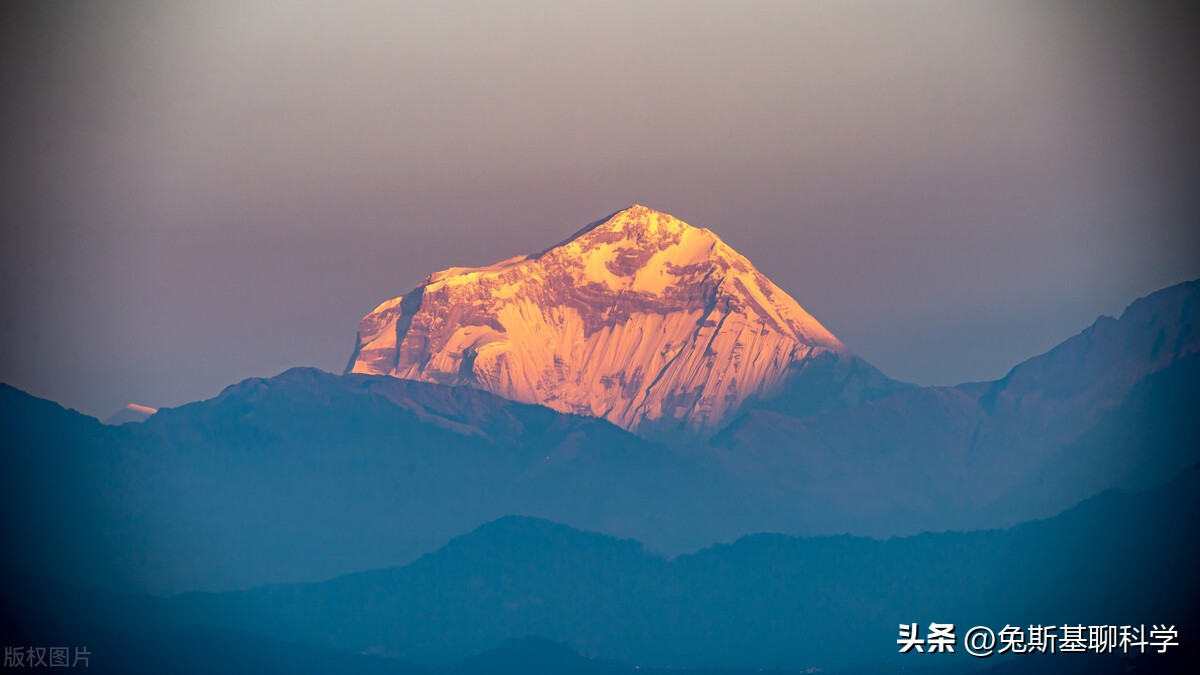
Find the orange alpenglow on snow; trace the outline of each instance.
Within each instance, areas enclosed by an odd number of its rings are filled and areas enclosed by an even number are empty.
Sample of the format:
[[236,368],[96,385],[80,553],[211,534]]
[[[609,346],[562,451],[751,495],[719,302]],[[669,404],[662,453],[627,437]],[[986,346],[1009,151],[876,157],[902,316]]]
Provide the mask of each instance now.
[[452,268],[433,274],[412,292],[382,303],[359,323],[357,346],[347,371],[484,389],[511,400],[539,404],[561,412],[601,417],[628,430],[673,429],[702,432],[725,423],[746,399],[768,394],[780,384],[790,365],[823,354],[846,354],[844,345],[795,301],[713,233],[636,204],[588,227],[548,250],[478,268]]

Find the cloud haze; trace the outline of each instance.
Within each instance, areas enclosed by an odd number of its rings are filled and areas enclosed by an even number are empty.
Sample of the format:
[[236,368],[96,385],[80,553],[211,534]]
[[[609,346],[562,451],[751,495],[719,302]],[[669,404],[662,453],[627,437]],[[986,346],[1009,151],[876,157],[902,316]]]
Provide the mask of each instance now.
[[987,2],[721,3],[124,3],[52,4],[5,10],[3,131],[6,144],[0,380],[103,417],[129,401],[165,407],[215,394],[224,384],[302,364],[341,370],[363,313],[445,266],[480,264],[544,248],[590,221],[637,201],[717,232],[854,349],[893,377],[931,384],[993,377],[1152,290],[1199,275],[1196,55],[1180,12],[1128,4]]

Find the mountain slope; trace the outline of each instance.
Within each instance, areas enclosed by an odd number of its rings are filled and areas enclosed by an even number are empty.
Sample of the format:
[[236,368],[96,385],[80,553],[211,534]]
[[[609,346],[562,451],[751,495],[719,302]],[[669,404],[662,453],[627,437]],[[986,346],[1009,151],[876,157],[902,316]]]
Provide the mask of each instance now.
[[410,293],[380,304],[359,324],[357,346],[347,371],[482,388],[513,400],[542,404],[556,410],[605,418],[624,428],[645,433],[653,429],[702,431],[718,428],[747,400],[775,392],[791,368],[820,355],[843,355],[847,349],[813,317],[714,234],[637,204],[587,227],[560,244],[538,254],[514,258],[481,268],[452,268],[432,275]]
[[[1003,525],[1052,514],[1100,490],[1115,486],[1143,486],[1161,481],[1200,458],[1200,421],[1189,411],[1200,394],[1200,280],[1164,289],[1131,303],[1119,319],[1105,317],[1048,352],[1016,366],[1003,380],[950,387],[912,388],[818,414],[801,414],[768,404],[741,416],[710,441],[738,456],[755,456],[759,479],[786,481],[787,491],[825,494],[837,513],[858,513],[853,531],[893,535],[898,521],[908,520],[913,530]],[[738,472],[746,463],[737,461],[730,469]]]
[[599,419],[559,414],[546,408],[513,402],[479,390],[364,375],[337,376],[310,369],[294,369],[273,378],[254,378],[232,386],[213,399],[159,412],[143,423],[113,427],[7,387],[0,387],[0,486],[14,507],[4,511],[2,537],[24,543],[0,551],[0,564],[100,588],[168,593],[185,590],[238,588],[270,582],[314,580],[368,568],[400,564],[441,545],[453,535],[509,513],[560,518],[581,526],[648,540],[668,550],[688,549],[745,532],[757,510],[753,490],[721,475],[703,452],[656,445]]

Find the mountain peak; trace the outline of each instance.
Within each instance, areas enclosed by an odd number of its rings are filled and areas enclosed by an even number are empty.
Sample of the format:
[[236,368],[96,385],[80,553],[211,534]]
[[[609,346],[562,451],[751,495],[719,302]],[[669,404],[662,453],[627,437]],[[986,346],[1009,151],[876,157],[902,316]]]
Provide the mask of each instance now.
[[621,244],[621,248],[658,250],[679,244],[685,235],[692,232],[694,239],[704,238],[710,243],[720,240],[711,231],[693,227],[669,214],[636,203],[587,225],[559,243],[539,253],[514,260],[523,260],[531,258],[539,258],[560,248],[567,247],[576,253],[598,250],[606,244]]
[[621,233],[627,236],[662,236],[671,237],[678,236],[686,230],[697,229],[670,215],[636,203],[602,220],[594,223],[578,233],[579,236],[597,230],[613,233]]
[[693,227],[673,216],[636,204],[583,228],[563,242],[537,254],[512,258],[485,267],[448,269],[431,275],[414,291],[381,304],[359,324],[358,343],[348,371],[479,387],[515,400],[541,404],[560,411],[602,417],[633,431],[652,421],[701,430],[723,423],[747,398],[772,392],[792,365],[824,353],[843,354],[846,347],[798,304],[708,229]]
[[130,403],[103,420],[103,424],[114,425],[118,425],[133,422],[140,422],[144,421],[158,412],[156,408],[135,403]]

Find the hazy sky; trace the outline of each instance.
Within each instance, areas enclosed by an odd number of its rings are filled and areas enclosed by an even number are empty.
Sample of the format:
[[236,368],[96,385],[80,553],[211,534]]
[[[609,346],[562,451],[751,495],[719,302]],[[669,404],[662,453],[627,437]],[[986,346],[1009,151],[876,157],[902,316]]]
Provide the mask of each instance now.
[[97,2],[5,4],[0,59],[4,156],[0,380],[102,417],[129,401],[168,406],[215,395],[226,384],[304,364],[340,372],[349,357],[359,317],[443,267],[486,263],[546,247],[595,219],[636,201],[716,231],[856,351],[894,377],[928,384],[993,378],[1149,292],[1200,275],[1200,189],[1195,22],[1180,11],[1131,3],[1004,2],[700,3]]

